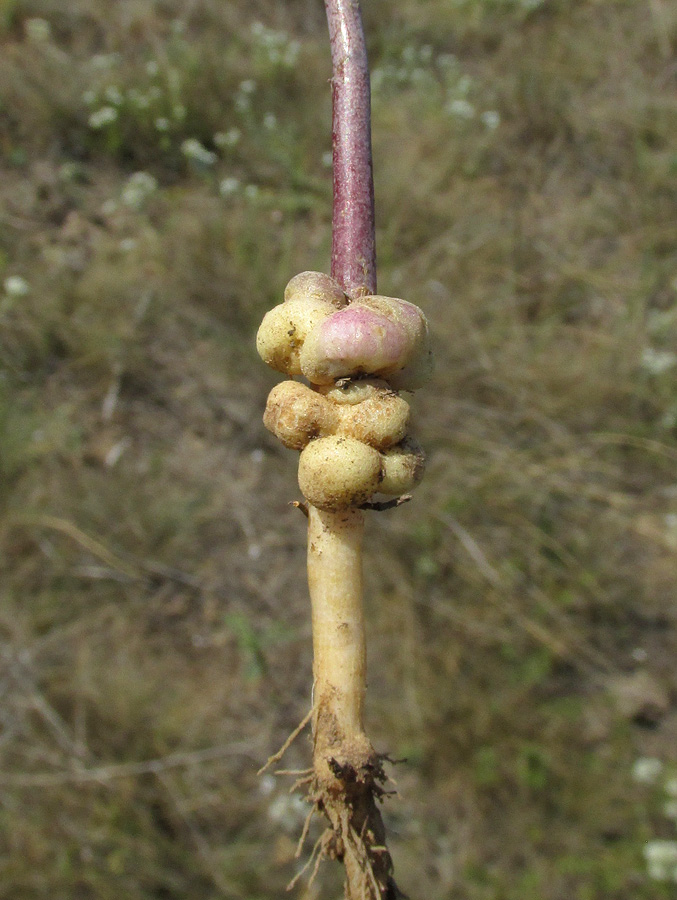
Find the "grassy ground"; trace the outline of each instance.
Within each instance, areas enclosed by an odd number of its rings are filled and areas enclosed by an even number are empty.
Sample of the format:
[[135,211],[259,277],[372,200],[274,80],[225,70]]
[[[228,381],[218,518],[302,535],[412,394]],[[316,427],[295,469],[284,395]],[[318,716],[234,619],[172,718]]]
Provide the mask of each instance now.
[[[265,432],[259,418],[274,378],[255,357],[253,339],[259,319],[298,270],[327,267],[330,225],[328,49],[321,3],[0,0],[0,609],[0,896],[14,900],[204,900],[277,898],[300,865],[292,856],[306,810],[287,795],[286,779],[255,778],[255,770],[308,709],[311,668],[302,517],[286,504],[297,496],[294,457]],[[364,0],[372,64],[380,290],[418,302],[431,318],[439,363],[432,386],[415,398],[417,432],[429,452],[429,472],[412,505],[371,519],[366,543],[370,648],[369,728],[379,748],[409,760],[395,771],[401,796],[385,807],[400,882],[413,899],[441,900],[657,900],[674,896],[677,861],[661,866],[648,853],[670,853],[676,836],[677,710],[675,591],[677,587],[677,120],[675,98],[677,15],[666,0]],[[340,873],[328,866],[300,898],[339,897]],[[302,739],[288,753],[289,768],[306,766],[309,748]]]

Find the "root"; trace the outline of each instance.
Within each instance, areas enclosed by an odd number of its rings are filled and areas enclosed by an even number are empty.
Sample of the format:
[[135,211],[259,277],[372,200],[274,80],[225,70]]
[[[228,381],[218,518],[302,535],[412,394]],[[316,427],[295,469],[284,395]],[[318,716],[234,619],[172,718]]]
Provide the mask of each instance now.
[[262,775],[272,765],[280,761],[289,747],[304,729],[311,719],[314,711],[311,709],[297,727],[291,733],[277,752],[268,758],[267,762],[258,770],[257,775]]
[[315,805],[313,805],[310,810],[304,822],[302,832],[298,842],[295,854],[295,858],[300,858],[304,844],[309,831],[311,821],[316,811]]
[[319,862],[323,856],[323,850],[322,846],[324,839],[324,834],[316,842],[310,856],[302,868],[288,884],[286,890],[289,891],[293,890],[296,885],[310,867],[317,854],[317,858],[313,872],[310,879],[309,886],[314,878],[319,867]]
[[305,777],[298,779],[292,786],[289,791],[289,793],[293,793],[306,785],[311,784],[313,780],[312,774],[310,774]]
[[288,890],[293,889],[312,866],[309,887],[316,876],[323,858],[336,860],[344,864],[346,873],[345,900],[400,900],[404,896],[397,887],[392,876],[392,861],[385,842],[385,831],[377,802],[391,793],[382,786],[388,780],[383,768],[383,762],[387,757],[374,754],[357,766],[330,756],[319,768],[324,775],[317,775],[317,766],[313,777],[301,779],[308,785],[307,799],[312,804],[297,846],[296,857],[300,856],[309,831],[312,818],[315,813],[323,813],[328,821],[328,826],[315,844],[307,862],[290,883]]

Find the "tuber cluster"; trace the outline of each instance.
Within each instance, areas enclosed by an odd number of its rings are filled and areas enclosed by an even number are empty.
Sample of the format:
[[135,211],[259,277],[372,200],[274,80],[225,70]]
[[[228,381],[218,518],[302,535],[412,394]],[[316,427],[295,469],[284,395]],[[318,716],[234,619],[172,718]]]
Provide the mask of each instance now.
[[366,504],[375,493],[398,495],[411,491],[423,475],[424,453],[408,432],[410,405],[397,392],[415,390],[432,374],[432,356],[426,319],[419,307],[400,299],[382,296],[362,296],[350,301],[336,281],[323,273],[305,272],[293,277],[285,289],[284,302],[266,313],[257,336],[257,350],[266,364],[290,376],[304,376],[310,384],[285,380],[270,391],[263,422],[287,447],[301,451],[299,466],[299,486],[306,499],[319,510],[339,510]]

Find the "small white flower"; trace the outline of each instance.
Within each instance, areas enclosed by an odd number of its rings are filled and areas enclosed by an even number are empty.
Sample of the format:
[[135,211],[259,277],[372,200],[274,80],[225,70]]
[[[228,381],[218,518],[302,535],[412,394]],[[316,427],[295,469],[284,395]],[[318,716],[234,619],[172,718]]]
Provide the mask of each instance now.
[[256,87],[256,82],[252,79],[246,79],[241,82],[239,86],[240,93],[247,95],[251,94],[255,91]]
[[52,35],[50,23],[43,18],[34,17],[25,20],[24,25],[25,34],[28,40],[33,43],[43,43],[47,42],[51,39]]
[[269,130],[273,130],[277,123],[277,119],[274,113],[265,113],[263,120],[263,124],[265,128]]
[[176,120],[181,121],[186,118],[187,111],[185,105],[178,103],[172,106],[172,115]]
[[641,360],[641,366],[652,375],[659,375],[664,373],[677,365],[677,353],[669,351],[660,351],[650,347],[645,347],[642,353]]
[[255,200],[259,193],[259,187],[255,184],[247,184],[244,189],[244,194],[247,199],[251,200]]
[[88,90],[83,93],[82,98],[84,103],[88,106],[93,105],[97,100],[97,93],[93,90]]
[[407,45],[402,49],[401,57],[404,62],[408,64],[413,64],[416,59],[416,48],[412,45]]
[[457,58],[454,54],[448,53],[440,54],[437,58],[437,63],[441,68],[446,69],[454,69],[458,64]]
[[90,63],[91,67],[100,71],[104,71],[113,67],[119,60],[119,54],[113,53],[109,54],[96,54],[90,58]]
[[[671,430],[677,426],[677,403],[670,406],[665,412],[660,421],[661,427],[667,430]],[[677,531],[675,535],[677,538]]]
[[110,85],[105,89],[104,94],[105,99],[111,104],[115,106],[120,106],[123,102],[123,96],[118,87],[114,85]]
[[185,33],[186,29],[186,24],[184,20],[178,19],[172,20],[170,25],[172,32],[176,35],[181,35]]
[[677,800],[672,799],[665,802],[663,809],[664,815],[668,818],[675,820],[677,820]]
[[277,780],[272,774],[264,774],[259,781],[259,792],[264,796],[268,796],[273,793],[277,786]]
[[156,191],[158,186],[157,181],[154,176],[147,172],[141,171],[130,176],[123,188],[121,194],[121,200],[123,204],[134,209],[140,209],[144,202]]
[[193,162],[201,165],[210,166],[214,164],[217,160],[217,155],[208,149],[198,140],[194,138],[190,138],[183,141],[181,145],[181,151],[187,158]]
[[165,132],[169,130],[170,126],[170,121],[165,117],[157,117],[154,121],[154,125],[157,131]]
[[129,237],[121,240],[119,244],[120,250],[125,253],[130,252],[136,248],[138,241],[133,238]]
[[661,839],[657,839],[652,841],[647,842],[644,849],[644,857],[648,860],[670,864],[677,864],[677,841]]
[[647,864],[647,874],[652,880],[661,881],[665,881],[669,880],[670,874],[668,869],[664,866],[662,864],[649,861]]
[[325,151],[322,155],[322,165],[328,168],[332,166],[333,162],[333,155],[332,151]]
[[156,60],[149,60],[146,64],[145,68],[146,72],[149,77],[156,77],[159,73],[159,65]]
[[469,119],[473,118],[475,114],[475,109],[471,103],[464,99],[457,98],[449,102],[446,106],[447,112],[460,118]]
[[648,757],[641,757],[636,760],[632,768],[632,777],[635,782],[643,784],[654,784],[661,774],[663,770],[663,764],[660,759]]
[[124,453],[132,443],[130,437],[125,437],[115,443],[107,452],[104,459],[104,465],[108,468],[112,468],[117,464]]
[[88,119],[88,123],[91,128],[95,130],[101,129],[117,120],[118,116],[118,110],[111,106],[104,106],[91,113]]
[[663,881],[672,880],[677,880],[677,841],[656,839],[647,843],[644,848],[644,855],[647,865],[647,872],[652,879]]
[[242,134],[241,129],[234,127],[225,132],[219,132],[215,134],[213,140],[215,145],[221,148],[231,148],[237,145],[241,138]]
[[230,196],[236,192],[240,185],[240,181],[236,177],[230,176],[221,180],[219,186],[219,192],[223,197]]
[[4,290],[7,295],[13,297],[22,297],[27,295],[30,290],[30,285],[22,276],[10,276],[4,280]]
[[297,827],[304,819],[307,813],[307,807],[301,797],[297,795],[280,794],[273,798],[268,807],[268,816],[272,821],[286,830],[294,831]]
[[659,335],[669,331],[677,321],[677,306],[671,309],[658,311],[655,310],[650,312],[647,317],[647,331],[653,335]]
[[292,40],[288,42],[282,57],[282,61],[285,66],[292,69],[297,63],[301,46],[299,40]]
[[493,110],[489,110],[482,113],[480,117],[483,124],[490,130],[495,130],[500,124],[500,116],[498,112]]
[[463,75],[458,81],[456,87],[457,92],[463,96],[466,96],[469,92],[471,88],[472,84],[472,79],[467,75]]

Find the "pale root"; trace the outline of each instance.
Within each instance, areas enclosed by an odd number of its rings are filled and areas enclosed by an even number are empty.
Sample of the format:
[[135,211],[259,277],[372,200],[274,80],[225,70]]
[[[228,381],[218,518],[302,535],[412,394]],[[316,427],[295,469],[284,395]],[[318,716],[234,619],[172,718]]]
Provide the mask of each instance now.
[[407,437],[403,442],[381,453],[382,465],[382,480],[379,487],[379,492],[385,494],[399,496],[412,490],[422,479],[425,467],[425,455],[419,444],[412,437]]
[[275,307],[266,313],[257,334],[256,344],[257,350],[263,361],[278,371],[291,375],[301,375],[300,353],[308,334],[324,320],[337,311],[335,307],[330,301],[312,297],[306,299],[297,297]]
[[305,300],[320,300],[331,303],[337,309],[344,307],[348,301],[345,293],[334,279],[323,273],[311,271],[305,271],[293,277],[286,286],[284,294],[285,302],[298,299]]
[[[335,511],[320,510],[311,505],[309,509],[308,550],[308,578],[312,612],[315,735],[316,739],[315,758],[327,767],[328,757],[334,757],[340,765],[346,756],[369,757],[371,748],[363,730],[363,708],[366,685],[366,651],[362,596],[362,542],[364,515],[358,508]],[[331,784],[335,779],[327,768],[323,773]]]
[[352,437],[338,435],[315,439],[301,453],[298,472],[299,487],[304,496],[312,505],[324,510],[338,510],[363,504],[378,490],[381,479],[381,454],[375,449]]
[[340,419],[336,405],[308,387],[298,382],[284,381],[274,387],[269,395],[263,419],[265,427],[274,434],[287,448],[301,450],[315,437],[331,434],[337,429]]

